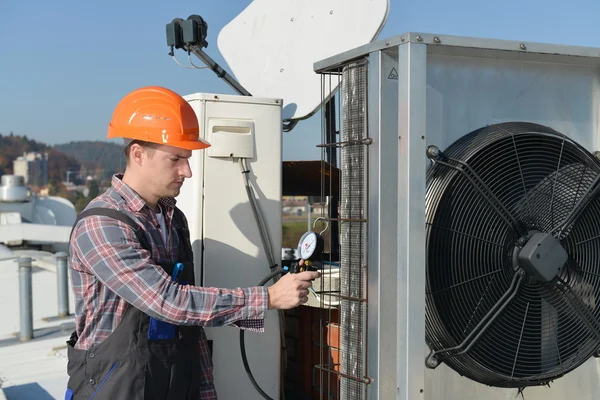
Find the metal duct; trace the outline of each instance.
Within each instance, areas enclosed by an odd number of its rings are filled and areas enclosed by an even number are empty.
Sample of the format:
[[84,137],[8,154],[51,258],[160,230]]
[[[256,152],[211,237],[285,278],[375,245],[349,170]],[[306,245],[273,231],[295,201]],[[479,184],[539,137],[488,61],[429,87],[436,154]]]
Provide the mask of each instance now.
[[341,171],[340,216],[342,222],[340,230],[340,289],[341,293],[340,308],[340,399],[362,399],[366,397],[366,385],[362,380],[365,376],[366,341],[365,330],[366,305],[364,301],[366,282],[365,274],[366,258],[365,206],[366,186],[366,148],[363,141],[367,136],[366,128],[367,94],[367,65],[363,62],[349,64],[343,69],[341,95],[342,100],[341,115],[342,122],[341,137]]

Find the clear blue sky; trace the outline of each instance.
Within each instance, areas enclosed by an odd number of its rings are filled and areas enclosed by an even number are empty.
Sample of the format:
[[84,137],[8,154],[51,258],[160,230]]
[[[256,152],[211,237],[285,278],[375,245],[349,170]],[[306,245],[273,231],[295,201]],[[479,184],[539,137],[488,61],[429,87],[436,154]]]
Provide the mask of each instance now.
[[[0,0],[0,132],[5,134],[9,131],[51,144],[63,143],[73,140],[105,140],[106,128],[114,106],[125,93],[143,85],[159,85],[168,87],[182,94],[197,92],[234,93],[231,89],[210,71],[189,70],[178,67],[169,56],[165,40],[165,24],[177,17],[187,18],[190,14],[198,14],[207,20],[209,28],[208,53],[222,65],[227,67],[217,48],[217,36],[222,27],[243,10],[251,2],[247,0],[199,1],[115,0],[96,1]],[[497,1],[475,0],[437,0],[419,1],[391,0],[391,12],[380,39],[410,31],[600,47],[599,15],[600,0],[584,0],[567,2],[552,0],[509,0]],[[320,159],[320,152],[315,146],[320,141],[320,122],[318,115],[300,123],[292,132],[284,135],[284,160]],[[180,51],[178,59],[187,61]],[[193,62],[202,63],[194,57]]]

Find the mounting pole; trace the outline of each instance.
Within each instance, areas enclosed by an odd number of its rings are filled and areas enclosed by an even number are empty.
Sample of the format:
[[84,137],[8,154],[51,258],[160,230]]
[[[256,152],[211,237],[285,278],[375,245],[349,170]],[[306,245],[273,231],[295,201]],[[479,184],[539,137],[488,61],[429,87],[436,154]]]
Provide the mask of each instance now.
[[26,341],[33,339],[33,315],[32,292],[32,259],[27,257],[22,257],[17,260],[18,264],[19,276],[20,299],[19,303],[20,307],[20,341]]
[[188,51],[195,55],[197,57],[209,68],[216,73],[217,76],[222,79],[233,89],[239,94],[245,96],[252,96],[242,85],[225,70],[217,63],[207,54],[203,51],[201,47],[197,45],[187,45]]
[[69,288],[68,283],[68,261],[67,263],[68,254],[65,252],[59,252],[55,254],[56,260],[57,283],[58,301],[58,317],[65,317],[69,315],[69,296],[68,292]]

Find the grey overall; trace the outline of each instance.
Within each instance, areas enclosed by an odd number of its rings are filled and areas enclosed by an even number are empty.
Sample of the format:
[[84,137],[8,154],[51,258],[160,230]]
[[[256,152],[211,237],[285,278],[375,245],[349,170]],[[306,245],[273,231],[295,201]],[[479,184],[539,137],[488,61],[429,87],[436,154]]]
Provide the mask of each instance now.
[[[208,353],[208,344],[202,327],[175,326],[154,319],[129,304],[121,321],[109,338],[87,350],[79,350],[74,347],[78,339],[75,331],[67,342],[68,360],[67,370],[69,377],[65,400],[93,399],[98,400],[160,400],[175,399],[179,400],[204,399],[203,394],[215,394],[212,379],[212,362],[207,363],[200,355]],[[184,226],[181,211],[176,208],[174,216],[176,220],[182,245],[179,250],[179,261],[185,265],[181,278],[183,282],[194,283],[194,271],[191,245],[188,231]],[[149,250],[149,244],[141,227],[128,216],[116,210],[101,208],[95,208],[84,211],[77,220],[90,215],[103,215],[118,219],[132,226],[143,246]],[[174,265],[161,265],[165,272],[171,275]]]

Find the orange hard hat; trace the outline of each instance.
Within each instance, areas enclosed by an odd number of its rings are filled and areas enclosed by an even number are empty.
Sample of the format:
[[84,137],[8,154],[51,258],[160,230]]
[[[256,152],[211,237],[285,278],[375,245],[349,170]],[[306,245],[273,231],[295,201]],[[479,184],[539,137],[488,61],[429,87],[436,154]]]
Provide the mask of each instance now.
[[121,100],[114,111],[108,129],[107,138],[123,138],[127,140],[140,140],[154,143],[163,144],[190,150],[204,149],[211,145],[199,137],[200,130],[197,116],[189,103],[178,94],[166,88],[155,86],[149,86],[132,91]]

